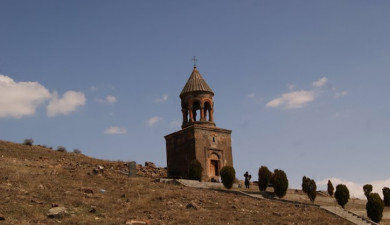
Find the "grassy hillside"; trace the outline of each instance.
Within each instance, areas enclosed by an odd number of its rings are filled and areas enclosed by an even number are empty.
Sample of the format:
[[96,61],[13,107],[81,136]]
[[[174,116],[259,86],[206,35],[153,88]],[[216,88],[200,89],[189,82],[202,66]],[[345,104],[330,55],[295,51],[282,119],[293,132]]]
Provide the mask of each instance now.
[[[258,200],[239,195],[214,191],[189,188],[177,185],[172,185],[153,182],[151,178],[142,177],[130,178],[120,172],[126,168],[123,162],[104,161],[91,158],[80,154],[60,152],[37,146],[30,146],[0,141],[0,212],[5,218],[0,224],[99,224],[124,224],[133,219],[147,219],[153,224],[279,224],[350,224],[350,223],[316,208],[300,206],[267,200]],[[70,214],[62,218],[48,218],[47,214],[52,205],[64,206]],[[99,165],[104,167],[104,173],[94,174],[92,170]],[[197,208],[186,207],[189,203],[193,203]]]

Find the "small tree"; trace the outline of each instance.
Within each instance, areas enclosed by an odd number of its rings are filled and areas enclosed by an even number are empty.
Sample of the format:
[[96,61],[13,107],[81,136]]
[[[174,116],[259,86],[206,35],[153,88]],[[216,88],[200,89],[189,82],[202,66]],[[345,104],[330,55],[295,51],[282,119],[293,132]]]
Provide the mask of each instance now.
[[220,174],[223,185],[228,189],[231,189],[233,185],[233,183],[235,179],[235,169],[233,167],[229,166],[225,166],[221,169]]
[[373,189],[373,186],[371,184],[367,184],[363,186],[363,190],[366,197],[368,199],[369,196]]
[[303,176],[302,181],[302,186],[301,184],[302,190],[304,193],[306,189],[306,183],[307,177],[305,176]]
[[271,171],[265,166],[261,166],[259,169],[258,174],[258,182],[259,190],[261,191],[265,191],[267,188],[271,179],[272,175]]
[[379,223],[381,220],[383,215],[384,205],[383,201],[382,200],[379,195],[380,194],[375,193],[371,193],[368,197],[368,199],[366,205],[367,216],[373,221],[377,223]]
[[285,196],[288,188],[288,181],[286,173],[283,170],[275,169],[273,175],[271,179],[272,185],[273,183],[274,193],[280,198],[281,198]]
[[333,196],[334,190],[334,188],[332,182],[329,180],[328,179],[327,190],[328,194],[331,196]]
[[196,159],[192,161],[191,162],[189,166],[189,178],[193,180],[197,180],[201,181],[202,177],[202,173],[203,169],[201,163],[197,160]]
[[306,193],[310,200],[310,201],[314,202],[315,199],[317,194],[316,187],[317,189],[316,184],[314,180],[306,177],[304,176],[302,180],[302,191]]
[[63,146],[59,146],[57,149],[58,152],[67,152],[66,148]]
[[387,208],[388,207],[390,206],[390,189],[386,187],[385,186],[382,190],[384,198],[384,204]]
[[74,148],[73,153],[80,154],[81,154],[81,151],[79,149],[75,149]]
[[336,190],[334,195],[339,205],[343,208],[344,208],[348,201],[350,197],[349,195],[349,191],[346,185],[340,184],[336,186]]
[[23,144],[28,146],[32,146],[34,141],[32,141],[34,140],[30,138],[28,139],[24,139]]

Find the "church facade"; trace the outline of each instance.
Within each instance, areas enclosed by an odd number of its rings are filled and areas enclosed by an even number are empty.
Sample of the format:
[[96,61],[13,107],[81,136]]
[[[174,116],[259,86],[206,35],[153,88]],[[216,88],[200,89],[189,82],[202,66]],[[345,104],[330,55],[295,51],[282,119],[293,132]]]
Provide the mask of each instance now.
[[231,139],[231,130],[217,128],[214,119],[214,101],[213,99],[214,93],[203,78],[195,66],[180,95],[181,101],[181,109],[183,118],[182,129],[178,131],[165,136],[166,144],[167,166],[168,177],[183,178],[188,178],[188,175],[190,162],[196,159],[201,163],[203,169],[202,180],[206,181],[215,180],[219,180],[220,175],[220,171],[223,166],[233,166]]

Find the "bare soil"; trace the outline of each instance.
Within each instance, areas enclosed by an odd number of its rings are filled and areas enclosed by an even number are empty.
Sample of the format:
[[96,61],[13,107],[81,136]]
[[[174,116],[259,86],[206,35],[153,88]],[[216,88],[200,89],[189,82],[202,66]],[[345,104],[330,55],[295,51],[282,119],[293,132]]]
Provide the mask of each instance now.
[[[0,141],[0,213],[5,219],[0,224],[42,224],[124,224],[133,219],[139,219],[149,220],[151,224],[258,224],[300,224],[343,224],[348,225],[352,223],[317,208],[267,200],[259,200],[232,193],[224,193],[212,190],[190,188],[177,185],[159,183],[150,178],[141,177],[131,178],[120,172],[125,168],[124,162],[99,160],[88,157],[81,154],[60,152],[39,146],[28,146],[4,141]],[[67,208],[69,215],[62,218],[47,218],[47,212],[54,205],[62,206]],[[95,174],[92,171],[99,165],[104,167],[104,172]],[[197,208],[187,207],[191,203]]]

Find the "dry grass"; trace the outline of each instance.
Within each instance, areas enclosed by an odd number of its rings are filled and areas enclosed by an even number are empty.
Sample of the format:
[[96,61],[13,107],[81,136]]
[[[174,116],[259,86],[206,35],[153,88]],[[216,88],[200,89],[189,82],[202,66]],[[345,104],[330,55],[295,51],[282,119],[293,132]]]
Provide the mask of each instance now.
[[[367,218],[366,208],[366,200],[358,199],[349,199],[348,203],[346,204],[345,209],[353,212],[363,217]],[[286,199],[303,202],[310,202],[308,198],[305,194],[301,192],[297,193],[295,191],[289,190],[289,191],[286,196]],[[328,206],[332,206],[339,207],[335,198],[328,197],[317,195],[315,202],[317,204]],[[380,224],[385,225],[390,225],[390,209],[389,207],[385,207],[383,215],[383,217]]]
[[[350,223],[316,208],[299,206],[267,200],[258,200],[235,194],[218,192],[211,190],[194,189],[175,185],[156,183],[150,179],[141,177],[129,178],[118,171],[125,169],[123,162],[115,162],[93,159],[80,154],[60,152],[37,146],[28,146],[7,142],[0,141],[0,213],[7,219],[0,224],[84,224],[125,224],[128,219],[148,219],[153,224],[315,224],[350,224]],[[67,208],[71,215],[60,219],[49,219],[46,215],[53,203]],[[98,165],[102,165],[105,169],[103,174],[94,175],[91,170]],[[190,201],[196,203],[201,209],[185,208]],[[91,206],[96,206],[96,212],[90,213]]]

